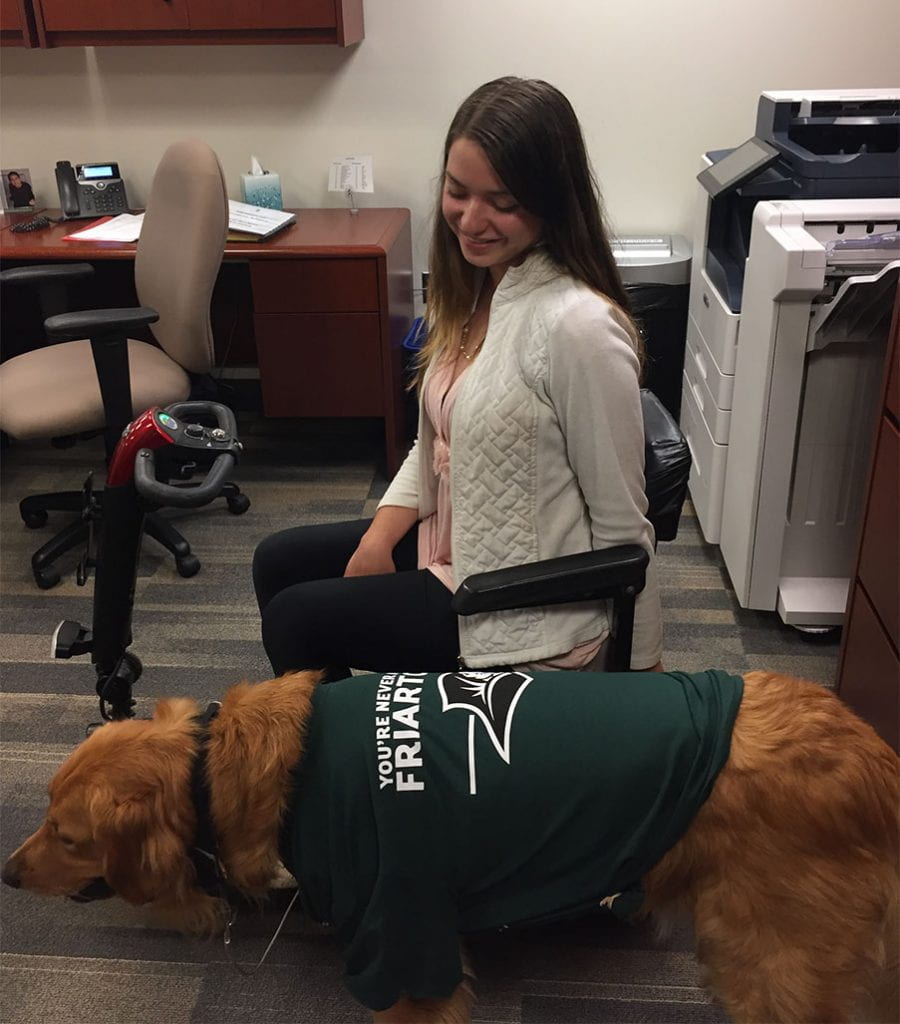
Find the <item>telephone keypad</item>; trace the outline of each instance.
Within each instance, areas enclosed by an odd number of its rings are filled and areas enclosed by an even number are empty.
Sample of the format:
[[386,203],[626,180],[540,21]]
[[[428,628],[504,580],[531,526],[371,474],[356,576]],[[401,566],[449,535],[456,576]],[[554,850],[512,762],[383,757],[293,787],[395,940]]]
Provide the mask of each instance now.
[[119,181],[88,186],[91,191],[90,202],[96,212],[102,214],[122,212],[125,208],[124,197],[124,189]]

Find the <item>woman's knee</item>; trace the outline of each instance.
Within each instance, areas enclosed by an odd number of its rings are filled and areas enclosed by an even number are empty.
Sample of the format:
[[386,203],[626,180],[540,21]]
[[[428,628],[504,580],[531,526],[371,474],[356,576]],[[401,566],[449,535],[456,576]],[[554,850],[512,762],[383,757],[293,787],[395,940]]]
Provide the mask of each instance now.
[[262,608],[261,620],[263,645],[276,672],[324,667],[323,652],[318,641],[323,639],[321,625],[315,611],[321,611],[321,600],[313,598],[311,591],[316,588],[312,585],[300,583],[276,592]]
[[371,520],[356,520],[330,524],[314,524],[286,529],[268,536],[257,546],[253,560],[253,580],[259,607],[262,611],[277,593],[293,585],[309,581],[341,577],[351,555]]
[[283,571],[283,556],[280,552],[282,547],[282,532],[267,536],[259,543],[254,551],[252,563],[252,579],[260,611],[264,610],[272,598],[281,588],[280,582],[281,570]]

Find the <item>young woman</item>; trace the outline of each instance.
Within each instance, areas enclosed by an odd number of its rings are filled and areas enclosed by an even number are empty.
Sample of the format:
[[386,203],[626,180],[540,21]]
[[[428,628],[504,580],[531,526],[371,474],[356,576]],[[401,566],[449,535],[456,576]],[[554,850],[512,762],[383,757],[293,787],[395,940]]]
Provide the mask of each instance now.
[[371,520],[289,529],[266,539],[255,552],[254,577],[266,649],[275,671],[324,666],[335,679],[349,669],[430,671],[507,666],[601,668],[609,626],[605,601],[456,618],[450,607],[451,592],[465,576],[518,563],[628,543],[642,544],[651,555],[646,588],[637,600],[632,668],[660,668],[661,619],[652,530],[645,516],[642,419],[639,396],[640,345],[602,221],[599,198],[574,110],[560,91],[542,81],[502,78],[478,88],[460,107],[448,132],[431,248],[427,344],[423,347],[419,379],[420,421],[418,438]]

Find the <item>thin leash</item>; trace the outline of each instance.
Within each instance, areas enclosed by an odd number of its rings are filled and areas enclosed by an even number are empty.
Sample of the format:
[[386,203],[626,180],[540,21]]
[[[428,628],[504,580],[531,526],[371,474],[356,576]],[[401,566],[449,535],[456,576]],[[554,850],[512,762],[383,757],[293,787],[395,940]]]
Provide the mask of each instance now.
[[238,961],[232,949],[232,929],[239,913],[228,896],[237,894],[230,884],[219,854],[218,844],[211,816],[210,797],[206,776],[206,760],[210,725],[216,718],[221,707],[221,702],[212,701],[205,712],[196,719],[199,728],[196,753],[192,764],[190,784],[192,801],[197,815],[197,832],[191,854],[198,880],[205,891],[223,901],[229,907],[229,916],[224,928],[223,939],[227,959],[241,975],[252,975],[262,966],[279,936],[300,892],[299,887],[295,892],[262,956],[255,965],[245,966]]
[[264,952],[256,963],[248,967],[241,963],[236,957],[232,948],[232,926],[237,922],[237,911],[232,907],[230,917],[225,926],[223,937],[223,942],[227,958],[236,971],[243,976],[251,976],[263,965],[281,932],[289,914],[293,907],[299,895],[299,888],[294,894]]

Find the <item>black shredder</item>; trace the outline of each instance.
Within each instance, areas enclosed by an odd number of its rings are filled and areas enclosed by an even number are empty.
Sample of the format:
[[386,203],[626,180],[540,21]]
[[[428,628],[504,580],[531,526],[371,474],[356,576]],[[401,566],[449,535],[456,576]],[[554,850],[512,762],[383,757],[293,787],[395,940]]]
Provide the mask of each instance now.
[[643,334],[646,350],[643,385],[655,394],[678,423],[682,391],[682,379],[686,338],[691,265],[691,248],[687,239],[678,235],[618,238],[613,241],[613,250],[617,266],[631,301],[633,312]]

